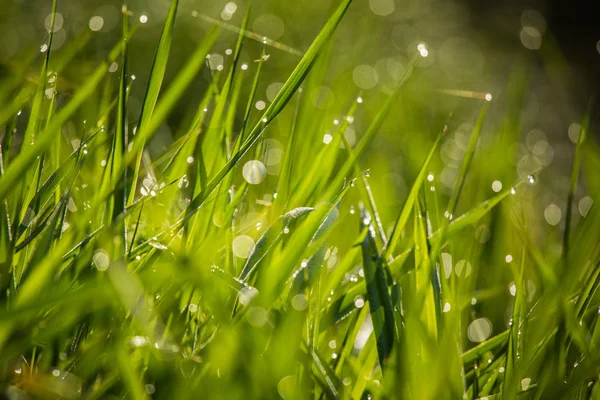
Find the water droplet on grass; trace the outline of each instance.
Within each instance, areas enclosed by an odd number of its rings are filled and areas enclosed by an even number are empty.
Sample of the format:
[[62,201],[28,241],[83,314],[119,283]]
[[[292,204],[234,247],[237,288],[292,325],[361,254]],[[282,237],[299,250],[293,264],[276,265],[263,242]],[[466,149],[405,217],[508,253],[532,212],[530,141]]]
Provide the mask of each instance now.
[[590,196],[585,196],[579,201],[578,205],[578,209],[580,213],[583,217],[586,217],[590,210],[593,204],[593,200]]
[[100,249],[95,252],[95,253],[93,257],[93,262],[96,267],[98,271],[106,271],[108,268],[110,263],[110,259],[108,255],[104,250]]
[[307,297],[303,294],[296,294],[292,299],[291,303],[293,308],[298,311],[302,311],[306,309],[308,306],[308,302]]
[[239,292],[238,298],[240,303],[244,306],[246,306],[250,304],[250,303],[259,292],[256,288],[249,286],[242,288]]
[[242,173],[245,180],[250,184],[255,185],[261,183],[264,179],[266,175],[266,167],[261,161],[257,160],[251,160],[246,163],[243,168]]
[[249,236],[245,235],[241,235],[234,238],[232,245],[232,251],[237,257],[245,259],[249,257],[255,246],[255,241]]
[[470,341],[475,343],[479,343],[484,341],[489,338],[492,332],[492,325],[490,321],[486,318],[478,318],[470,323],[467,329],[467,335]]

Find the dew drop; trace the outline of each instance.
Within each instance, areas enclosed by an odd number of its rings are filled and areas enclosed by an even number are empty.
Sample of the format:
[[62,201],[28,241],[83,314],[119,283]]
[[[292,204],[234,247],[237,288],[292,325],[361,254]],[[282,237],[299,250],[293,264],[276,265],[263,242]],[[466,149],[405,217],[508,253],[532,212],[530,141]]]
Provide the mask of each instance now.
[[492,190],[495,192],[499,192],[501,191],[503,186],[501,182],[497,180],[492,183]]
[[296,294],[292,299],[291,303],[293,308],[298,311],[302,311],[306,309],[308,306],[308,301],[307,297],[303,294]]
[[237,257],[245,259],[249,257],[253,250],[255,246],[255,241],[249,236],[245,235],[241,235],[234,238],[232,245],[232,251]]
[[267,171],[265,165],[261,161],[257,160],[252,160],[247,162],[244,166],[242,170],[242,174],[245,180],[250,184],[254,185],[259,184],[263,181],[266,176]]
[[246,286],[241,289],[238,296],[240,302],[243,306],[247,306],[254,298],[259,292],[256,288],[250,286]]
[[364,307],[365,303],[364,299],[363,298],[359,296],[359,297],[355,299],[354,303],[355,307],[360,308]]
[[536,179],[533,175],[529,175],[528,174],[527,179],[530,184],[534,184],[536,180]]
[[96,267],[98,271],[105,271],[109,268],[110,259],[108,255],[104,250],[100,249],[95,252],[95,253],[93,257],[93,262]]
[[492,332],[492,325],[489,319],[485,318],[478,318],[470,323],[467,329],[467,335],[470,341],[475,343],[479,343],[484,341],[489,338]]

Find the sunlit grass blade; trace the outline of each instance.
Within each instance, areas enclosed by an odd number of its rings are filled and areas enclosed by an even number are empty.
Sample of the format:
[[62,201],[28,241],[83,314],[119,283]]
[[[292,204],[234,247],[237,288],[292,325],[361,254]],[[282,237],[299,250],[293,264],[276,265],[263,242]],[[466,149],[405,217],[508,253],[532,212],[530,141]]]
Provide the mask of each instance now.
[[172,39],[179,0],[172,0],[161,34],[152,65],[137,128],[137,136],[134,142],[135,148],[131,150],[133,154],[137,154],[137,159],[135,164],[131,190],[129,198],[133,200],[136,190],[137,180],[144,147],[148,136],[145,132],[147,130],[153,115],[155,107],[163,81],[166,70]]
[[36,157],[43,153],[50,145],[55,138],[55,134],[63,125],[94,92],[98,85],[107,73],[110,64],[115,61],[121,51],[121,46],[117,46],[110,54],[108,60],[101,63],[94,71],[82,87],[78,89],[70,101],[58,112],[55,115],[51,122],[37,136],[34,144],[22,150],[6,169],[0,181],[0,200],[4,199],[23,173],[27,170]]
[[[202,192],[195,197],[188,206],[191,211],[185,216],[188,218],[201,207],[204,202],[217,186],[242,157],[252,146],[260,136],[263,131],[266,124],[268,124],[280,113],[304,80],[318,56],[335,31],[352,0],[343,0],[334,13],[327,22],[315,39],[309,49],[289,77],[261,119],[250,132],[248,136],[240,148],[214,176],[210,180]],[[264,118],[268,122],[261,122]]]

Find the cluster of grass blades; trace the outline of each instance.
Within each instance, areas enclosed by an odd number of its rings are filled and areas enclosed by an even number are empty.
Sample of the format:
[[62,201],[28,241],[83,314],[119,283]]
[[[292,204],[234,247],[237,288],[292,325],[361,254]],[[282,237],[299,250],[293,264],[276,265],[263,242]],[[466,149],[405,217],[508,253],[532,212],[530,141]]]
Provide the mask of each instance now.
[[[56,56],[52,48],[54,16],[61,5],[55,0],[37,81],[19,76],[2,83],[0,121],[3,128],[0,154],[0,387],[7,398],[208,398],[359,399],[400,398],[423,399],[584,399],[600,397],[600,331],[597,288],[600,284],[600,220],[593,206],[584,218],[571,217],[582,174],[591,195],[600,195],[600,149],[589,134],[589,111],[583,118],[573,160],[569,192],[564,194],[566,223],[561,232],[536,229],[540,222],[527,213],[545,171],[520,178],[497,149],[519,140],[519,109],[510,106],[495,134],[496,145],[484,149],[477,144],[493,102],[468,100],[477,112],[452,191],[443,193],[437,184],[440,144],[455,126],[454,116],[416,125],[420,136],[407,148],[415,162],[407,167],[408,191],[402,202],[390,207],[380,201],[390,189],[371,173],[368,154],[374,139],[410,100],[404,93],[418,71],[420,56],[417,48],[391,94],[368,99],[381,104],[373,115],[362,112],[363,95],[357,92],[333,106],[341,117],[323,144],[322,133],[331,117],[315,111],[308,94],[325,81],[333,35],[353,1],[341,0],[266,110],[255,110],[256,93],[264,77],[267,40],[254,65],[240,64],[242,49],[253,36],[246,33],[252,7],[250,1],[229,58],[194,104],[186,104],[190,115],[162,155],[152,158],[146,147],[202,71],[224,24],[215,23],[168,85],[163,85],[177,23],[179,0],[172,0],[154,55],[139,117],[132,126],[129,93],[134,80],[128,68],[130,39],[138,30],[125,1],[122,10],[122,39],[72,94],[58,91],[61,73],[90,39],[86,33]],[[517,71],[503,101],[519,105],[526,86]],[[344,133],[361,119],[366,129],[355,144]],[[492,179],[505,182],[504,190],[489,190]],[[61,128],[76,120],[77,134]],[[270,174],[273,157],[279,165],[277,173]]]

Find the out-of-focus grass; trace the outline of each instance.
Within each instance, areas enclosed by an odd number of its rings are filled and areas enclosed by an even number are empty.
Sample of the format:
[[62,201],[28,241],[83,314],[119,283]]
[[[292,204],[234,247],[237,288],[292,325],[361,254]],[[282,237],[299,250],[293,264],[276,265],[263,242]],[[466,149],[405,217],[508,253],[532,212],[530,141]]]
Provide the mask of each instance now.
[[[599,355],[600,222],[592,202],[600,193],[600,149],[590,131],[590,109],[581,113],[581,123],[569,155],[570,182],[560,196],[561,207],[538,204],[553,177],[544,175],[550,143],[536,132],[520,139],[521,106],[528,91],[528,69],[517,65],[498,99],[479,92],[439,88],[435,92],[457,109],[449,115],[447,107],[428,107],[420,67],[429,54],[425,44],[409,48],[403,69],[384,92],[363,91],[341,84],[334,97],[325,86],[334,56],[335,37],[353,1],[336,2],[313,42],[284,77],[268,68],[271,49],[280,49],[297,58],[298,50],[250,31],[251,2],[239,25],[219,22],[203,14],[198,16],[211,24],[180,69],[169,71],[179,20],[179,0],[172,0],[145,82],[136,81],[130,68],[140,17],[123,4],[121,16],[122,36],[107,56],[62,90],[64,68],[76,68],[91,38],[86,32],[57,52],[52,48],[56,12],[72,5],[55,1],[42,54],[21,59],[35,61],[35,80],[19,69],[1,82],[0,223],[0,385],[7,398],[356,398],[474,399],[479,398],[583,399],[600,397]],[[524,140],[539,162],[525,167],[511,163],[522,149],[510,145]],[[225,32],[236,32],[223,61],[210,52]],[[161,128],[175,126],[174,137],[158,150],[153,140],[163,139]],[[134,84],[145,95],[137,113],[130,97]],[[264,103],[261,92],[272,79],[283,81]],[[189,97],[201,77],[208,77],[208,84]],[[487,127],[490,115],[503,121]],[[257,62],[243,61],[249,52]]]

